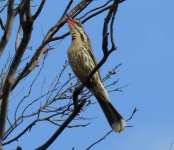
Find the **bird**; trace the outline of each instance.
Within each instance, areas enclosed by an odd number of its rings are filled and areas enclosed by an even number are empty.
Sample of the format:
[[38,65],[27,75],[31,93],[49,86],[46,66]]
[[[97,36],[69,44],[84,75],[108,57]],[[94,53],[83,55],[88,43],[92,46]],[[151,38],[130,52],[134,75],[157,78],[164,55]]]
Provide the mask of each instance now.
[[[70,46],[67,51],[68,59],[70,65],[74,73],[80,81],[80,82],[84,83],[86,81],[87,77],[92,70],[94,69],[97,64],[97,62],[92,50],[91,43],[89,38],[82,24],[79,20],[74,19],[70,16],[67,15],[67,21],[69,25],[69,28],[72,39]],[[114,107],[111,103],[107,92],[102,82],[99,70],[98,70],[89,81],[86,87],[90,90],[91,93],[95,96],[105,115],[113,131],[120,133],[122,131],[123,131],[126,126],[126,122],[122,116]]]

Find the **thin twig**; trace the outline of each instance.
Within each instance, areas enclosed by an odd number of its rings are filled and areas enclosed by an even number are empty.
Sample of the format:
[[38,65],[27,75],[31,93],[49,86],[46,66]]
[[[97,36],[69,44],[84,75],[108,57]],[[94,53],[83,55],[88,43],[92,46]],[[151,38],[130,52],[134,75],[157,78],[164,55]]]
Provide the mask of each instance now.
[[77,19],[79,20],[85,17],[92,12],[93,12],[102,8],[106,6],[112,1],[114,0],[110,0],[108,1],[104,4],[89,11],[82,16]]
[[138,110],[136,107],[135,107],[131,115],[126,121],[127,122],[129,122],[133,117]]
[[65,16],[70,8],[73,2],[73,0],[70,0],[66,8],[65,7],[65,11],[64,11],[62,16],[60,20],[62,20]]
[[74,109],[73,113],[70,115],[62,125],[63,126],[60,126],[54,134],[49,138],[47,142],[46,142],[42,145],[39,147],[35,149],[38,150],[44,150],[48,148],[55,140],[67,126],[77,115],[85,104],[86,100],[84,100],[75,108],[77,109]]
[[91,148],[103,140],[107,138],[106,137],[112,133],[114,131],[112,130],[111,130],[108,132],[103,136],[95,142],[92,144],[87,148],[85,149],[87,150],[91,149]]

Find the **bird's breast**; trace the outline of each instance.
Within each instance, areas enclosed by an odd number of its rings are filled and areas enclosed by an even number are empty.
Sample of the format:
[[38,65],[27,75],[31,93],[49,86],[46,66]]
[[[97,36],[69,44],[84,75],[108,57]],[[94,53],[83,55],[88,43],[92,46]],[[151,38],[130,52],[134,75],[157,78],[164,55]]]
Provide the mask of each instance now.
[[95,64],[93,60],[89,54],[87,49],[86,49],[82,47],[82,48],[73,49],[69,49],[68,52],[68,57],[70,66],[71,64],[72,69],[77,77],[78,77],[81,82],[85,81],[87,76],[88,76],[88,75],[92,70],[95,66]]

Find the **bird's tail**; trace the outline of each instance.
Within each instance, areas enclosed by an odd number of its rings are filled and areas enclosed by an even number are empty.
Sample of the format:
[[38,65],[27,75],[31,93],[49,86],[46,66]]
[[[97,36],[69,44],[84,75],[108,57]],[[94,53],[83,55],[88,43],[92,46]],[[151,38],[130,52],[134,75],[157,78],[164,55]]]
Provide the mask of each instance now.
[[102,86],[91,89],[91,91],[95,96],[99,103],[108,121],[110,125],[114,131],[119,132],[123,131],[126,125],[126,123],[121,115],[113,106],[109,100],[107,93],[105,89],[102,84]]

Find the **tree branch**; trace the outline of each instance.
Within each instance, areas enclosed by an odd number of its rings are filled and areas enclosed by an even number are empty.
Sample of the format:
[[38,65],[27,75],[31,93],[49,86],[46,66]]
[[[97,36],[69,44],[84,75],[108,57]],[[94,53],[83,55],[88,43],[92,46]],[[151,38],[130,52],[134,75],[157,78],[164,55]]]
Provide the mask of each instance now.
[[129,122],[133,117],[138,110],[136,107],[135,107],[131,115],[126,121],[127,122]]
[[42,1],[39,6],[38,10],[36,12],[33,16],[33,20],[34,20],[38,17],[42,10],[46,0],[42,0]]
[[54,134],[49,138],[47,142],[40,146],[41,147],[36,148],[36,150],[44,150],[48,148],[56,139],[68,125],[77,115],[83,107],[85,104],[86,100],[84,100],[75,108],[77,109],[74,109],[73,113],[70,115],[62,125],[63,126],[60,126]]
[[[4,86],[2,90],[2,100],[0,116],[0,141],[2,147],[2,143],[5,129],[6,120],[7,116],[7,112],[8,106],[9,96],[13,82],[14,82],[13,77],[14,79],[14,75],[20,63],[22,57],[29,42],[31,35],[32,27],[33,23],[30,16],[30,0],[27,0],[25,9],[26,17],[26,21],[22,20],[25,18],[22,16],[20,18],[22,23],[23,33],[23,37],[21,41],[21,42],[10,67],[9,68],[9,72],[8,70],[7,76],[5,80]],[[22,15],[24,15],[23,12]]]
[[0,41],[0,57],[1,57],[5,47],[6,47],[7,44],[11,34],[12,28],[14,17],[14,9],[13,11],[14,0],[9,0],[8,2],[7,13],[8,11],[7,15],[6,26],[6,30],[4,30],[4,33]]
[[3,31],[4,30],[5,32],[6,29],[1,18],[0,19],[0,25]]
[[91,149],[91,148],[102,141],[102,140],[107,139],[105,138],[113,132],[113,130],[111,130],[108,132],[103,136],[95,142],[92,144],[87,148],[85,149],[87,150]]

